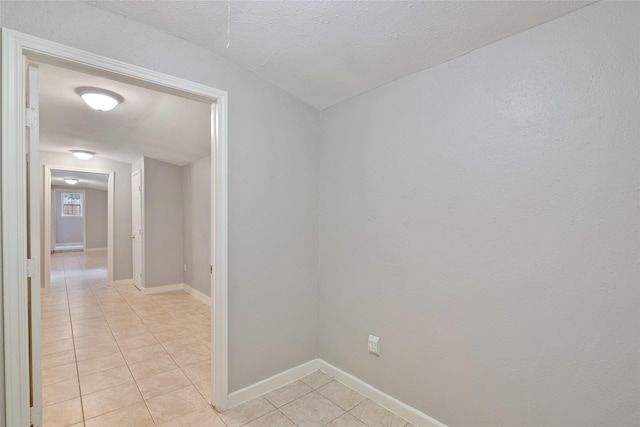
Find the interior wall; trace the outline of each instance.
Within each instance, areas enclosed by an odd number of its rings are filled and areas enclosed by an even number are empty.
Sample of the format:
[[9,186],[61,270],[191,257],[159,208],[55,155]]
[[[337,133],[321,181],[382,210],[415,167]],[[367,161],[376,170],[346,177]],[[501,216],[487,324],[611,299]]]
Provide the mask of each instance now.
[[[640,396],[640,331],[638,326],[640,238],[640,208],[638,200],[640,149],[638,2],[600,2],[441,65],[394,82],[322,112],[320,148],[320,357],[450,426],[576,426],[637,425]],[[368,355],[366,340],[369,333],[381,336],[381,357]]]
[[[43,174],[45,164],[62,169],[66,167],[114,171],[115,188],[114,193],[114,280],[123,280],[132,279],[132,251],[130,237],[132,227],[131,218],[132,214],[131,201],[131,165],[124,163],[100,157],[99,153],[92,159],[85,161],[77,159],[70,153],[64,153],[40,151],[40,166]],[[44,239],[44,212],[41,216],[41,227],[42,239]],[[44,185],[41,184],[41,206],[44,206]]]
[[86,242],[85,249],[106,249],[108,246],[108,191],[89,188],[85,188],[85,201],[86,223],[85,230],[86,234],[85,238]]
[[[214,87],[229,92],[229,231],[229,387],[232,392],[317,357],[318,205],[317,189],[318,173],[317,156],[318,116],[315,110],[235,64],[212,52],[150,27],[77,1],[61,2],[4,2],[0,22],[2,26],[98,54]],[[131,275],[131,249],[129,241],[131,208],[129,204],[126,252],[115,249],[116,256],[127,254],[129,279]]]
[[145,157],[144,162],[144,187],[143,196],[144,210],[144,227],[143,231],[144,251],[144,288],[183,283],[183,207],[182,184],[182,171],[180,167],[168,163]]
[[207,156],[182,167],[183,227],[183,255],[186,268],[184,275],[184,283],[199,291],[207,296],[211,296],[211,276],[210,272],[211,256],[211,157]]

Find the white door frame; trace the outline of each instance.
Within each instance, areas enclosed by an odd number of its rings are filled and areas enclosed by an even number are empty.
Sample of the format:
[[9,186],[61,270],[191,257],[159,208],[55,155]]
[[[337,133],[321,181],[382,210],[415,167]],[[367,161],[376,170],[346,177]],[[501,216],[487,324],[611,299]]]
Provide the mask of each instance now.
[[212,331],[212,403],[219,410],[227,410],[228,388],[228,344],[227,199],[227,92],[119,61],[11,30],[2,27],[2,84],[1,211],[1,274],[3,298],[4,358],[4,389],[6,426],[29,426],[29,373],[28,366],[29,348],[28,343],[26,222],[25,141],[25,85],[26,59],[58,64],[76,69],[84,69],[103,76],[206,102],[212,103],[212,231]]
[[[140,208],[138,212],[133,213],[133,199],[132,202],[132,224],[133,226],[133,215],[140,215],[140,230],[143,230],[139,233],[140,247],[140,279],[138,283],[136,283],[136,277],[135,264],[136,250],[135,246],[137,243],[135,239],[135,231],[132,226],[131,234],[133,238],[132,247],[133,284],[142,292],[144,292],[145,267],[144,252],[145,249],[144,240],[141,236],[143,235],[144,231],[144,182],[143,167],[132,170],[131,177],[133,183],[133,176],[137,173],[139,176],[139,184]],[[132,189],[132,199],[133,197],[133,187]]]
[[[61,170],[75,172],[83,172],[96,173],[108,175],[108,185],[107,196],[108,200],[107,229],[108,238],[107,245],[108,280],[109,284],[113,282],[114,263],[114,209],[115,192],[114,171],[102,170],[87,168],[80,168],[65,166],[58,166],[45,164],[44,167],[44,231],[43,254],[44,258],[42,263],[43,273],[43,287],[42,292],[47,294],[50,290],[50,276],[51,242],[54,231],[51,226],[52,214],[51,203],[52,199],[51,180],[51,170]],[[83,217],[83,244],[86,250],[86,218]]]

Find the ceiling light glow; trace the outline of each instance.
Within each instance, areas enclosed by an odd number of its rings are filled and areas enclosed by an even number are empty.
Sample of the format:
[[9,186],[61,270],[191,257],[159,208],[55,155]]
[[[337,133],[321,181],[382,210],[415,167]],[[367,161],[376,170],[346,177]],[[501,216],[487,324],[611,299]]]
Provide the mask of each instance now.
[[71,150],[71,153],[77,158],[81,160],[88,160],[92,158],[96,153],[90,151],[80,150]]
[[109,111],[116,107],[118,104],[123,102],[124,100],[121,96],[113,92],[97,88],[84,87],[76,89],[76,91],[88,106],[97,111]]
[[73,185],[77,184],[77,183],[79,180],[75,178],[65,178],[64,181],[68,184]]

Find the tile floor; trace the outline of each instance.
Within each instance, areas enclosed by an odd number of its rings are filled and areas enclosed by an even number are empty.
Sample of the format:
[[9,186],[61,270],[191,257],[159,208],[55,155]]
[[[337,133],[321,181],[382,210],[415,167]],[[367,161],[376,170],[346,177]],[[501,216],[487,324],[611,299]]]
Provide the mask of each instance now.
[[184,291],[143,296],[134,286],[112,286],[107,282],[106,252],[70,252],[51,255],[51,293],[42,296],[42,366],[44,427],[141,426],[210,427],[263,426],[326,426],[410,426],[407,422],[391,413],[320,371],[223,413],[218,413],[209,406],[210,386],[210,308]]

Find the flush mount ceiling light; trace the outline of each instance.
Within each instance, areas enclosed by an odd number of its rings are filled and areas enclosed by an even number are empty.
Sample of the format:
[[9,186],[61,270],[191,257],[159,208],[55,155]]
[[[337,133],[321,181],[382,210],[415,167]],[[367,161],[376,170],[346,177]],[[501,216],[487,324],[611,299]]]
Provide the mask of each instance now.
[[123,97],[113,92],[103,89],[88,87],[81,87],[75,90],[82,98],[87,105],[97,111],[107,111],[111,110],[124,101]]
[[92,158],[96,153],[90,151],[80,150],[71,150],[71,153],[76,157],[81,160],[88,160]]
[[64,181],[68,184],[73,185],[77,184],[77,183],[79,180],[75,178],[65,178]]

